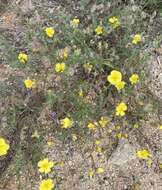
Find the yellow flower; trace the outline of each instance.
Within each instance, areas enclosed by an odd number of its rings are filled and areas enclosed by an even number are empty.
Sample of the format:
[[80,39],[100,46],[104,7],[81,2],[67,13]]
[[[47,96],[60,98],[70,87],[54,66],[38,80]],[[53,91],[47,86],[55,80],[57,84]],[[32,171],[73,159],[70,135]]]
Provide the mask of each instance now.
[[111,27],[116,28],[120,26],[120,22],[118,18],[116,17],[112,17],[110,18],[109,19],[109,23],[113,26]]
[[109,121],[107,117],[101,117],[99,121],[100,126],[104,128],[105,126],[106,128],[106,124],[107,125]]
[[71,128],[73,124],[73,121],[67,117],[65,118],[60,120],[61,126],[61,128],[66,128],[64,129]]
[[10,147],[9,144],[6,143],[5,139],[1,138],[0,139],[0,156],[2,156],[6,155]]
[[55,66],[55,71],[58,72],[64,72],[65,68],[65,63],[57,63]]
[[148,159],[147,162],[148,167],[151,167],[153,162],[151,159]]
[[27,89],[29,89],[33,88],[34,84],[35,86],[35,81],[34,81],[30,79],[26,79],[25,81],[24,79],[24,84]]
[[104,168],[100,167],[98,168],[97,168],[96,172],[99,174],[104,173],[105,169],[104,171]]
[[115,131],[118,131],[120,128],[120,126],[115,126],[114,130],[115,128]]
[[162,129],[162,125],[158,128]]
[[38,162],[39,172],[47,174],[47,173],[51,172],[51,170],[54,165],[55,164],[47,159],[49,158],[46,158]]
[[84,68],[86,72],[90,73],[93,67],[93,65],[89,63],[87,63],[83,65]]
[[133,127],[134,128],[136,129],[140,127],[139,126],[138,124],[134,124]]
[[82,97],[84,96],[83,90],[81,88],[79,91],[79,96]]
[[162,164],[159,164],[159,168],[162,169]]
[[115,85],[115,87],[118,89],[116,90],[120,90],[124,88],[126,83],[123,81],[119,81],[121,82],[117,82]]
[[102,148],[100,147],[96,147],[95,151],[99,153],[103,152],[102,151]]
[[97,35],[103,34],[104,30],[102,26],[97,26],[97,29],[96,27],[95,31]]
[[121,139],[122,137],[122,133],[118,133],[117,135],[118,139]]
[[110,75],[107,76],[108,83],[109,82],[111,83],[109,84],[115,85],[120,82],[121,82],[122,78],[122,76],[121,72],[114,70],[112,71],[111,71]]
[[47,143],[48,146],[50,146],[54,145],[54,142],[52,140],[48,140]]
[[63,54],[63,58],[66,59],[67,59],[69,55],[67,50],[64,50]]
[[127,105],[123,102],[121,102],[116,108],[116,115],[119,116],[124,116],[125,114],[126,109],[127,111]]
[[45,28],[46,35],[51,38],[54,36],[55,32],[55,31],[52,27],[49,27]]
[[54,183],[52,179],[48,178],[49,179],[42,180],[39,187],[39,190],[52,190],[54,187]]
[[96,125],[92,123],[90,123],[86,126],[90,129],[95,130],[96,129]]
[[95,143],[97,145],[101,144],[101,141],[100,140],[96,140]]
[[151,158],[151,156],[150,152],[144,149],[142,150],[137,151],[136,156],[137,154],[137,158],[138,157],[141,159],[148,159],[150,156]]
[[94,171],[92,169],[88,171],[88,175],[91,179],[94,175]]
[[80,23],[80,20],[78,18],[74,18],[70,23],[72,27],[77,28]]
[[140,34],[136,34],[133,39],[132,42],[132,44],[136,45],[138,43],[142,41],[142,38]]
[[18,59],[20,62],[20,63],[24,63],[27,62],[28,58],[28,55],[24,53],[21,52],[20,54],[19,52]]
[[137,83],[138,83],[139,79],[139,76],[137,74],[133,74],[129,79],[132,85],[133,85]]

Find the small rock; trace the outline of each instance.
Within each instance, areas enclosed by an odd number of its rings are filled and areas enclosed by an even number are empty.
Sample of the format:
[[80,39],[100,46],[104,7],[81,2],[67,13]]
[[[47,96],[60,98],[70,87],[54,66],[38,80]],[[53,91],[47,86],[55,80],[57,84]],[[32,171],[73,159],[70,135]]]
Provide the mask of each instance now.
[[132,160],[136,158],[136,152],[135,147],[130,144],[127,139],[121,139],[121,141],[120,141],[118,146],[115,152],[113,153],[108,162],[108,164],[113,165],[119,165],[117,166],[123,165]]
[[24,0],[21,4],[20,6],[21,10],[24,14],[26,14],[31,11],[33,11],[35,7],[33,5],[32,0]]

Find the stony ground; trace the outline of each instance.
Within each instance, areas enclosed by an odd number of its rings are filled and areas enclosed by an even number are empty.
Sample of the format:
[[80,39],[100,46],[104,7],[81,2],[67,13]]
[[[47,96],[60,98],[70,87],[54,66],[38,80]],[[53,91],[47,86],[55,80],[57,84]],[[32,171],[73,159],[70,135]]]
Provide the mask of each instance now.
[[[77,140],[66,142],[54,138],[49,134],[44,143],[41,151],[43,154],[60,163],[55,169],[57,176],[58,183],[60,184],[59,189],[66,190],[151,190],[162,190],[162,170],[158,167],[161,162],[162,164],[162,130],[158,129],[161,124],[162,116],[162,112],[158,111],[151,114],[143,121],[141,126],[137,129],[131,129],[127,132],[129,136],[126,138],[119,139],[118,143],[114,132],[113,123],[110,123],[108,129],[101,130],[98,134],[94,134],[93,139],[87,139],[78,138]],[[52,122],[49,118],[48,111],[48,107],[44,107],[42,111],[35,116],[29,113],[30,120],[27,118],[19,117],[20,121],[18,123],[23,125],[23,131],[20,130],[19,139],[22,143],[20,149],[25,149],[28,156],[28,160],[21,160],[21,153],[15,151],[11,162],[10,162],[6,171],[1,174],[0,190],[34,190],[38,189],[38,184],[41,177],[37,171],[32,165],[32,159],[29,157],[33,155],[29,151],[30,143],[23,144],[26,139],[24,139],[24,133],[31,133],[27,126],[44,125],[48,126]],[[25,75],[23,72],[12,68],[5,64],[5,60],[0,60],[0,88],[6,88],[1,92],[0,107],[1,126],[0,133],[7,136],[12,135],[8,138],[14,139],[15,131],[6,131],[8,119],[5,114],[9,107],[11,107],[19,100],[19,96],[23,96],[21,93],[15,97],[15,92],[17,93],[18,89],[14,88],[13,84],[15,80],[14,76],[21,77]],[[154,98],[161,102],[162,98],[162,47],[156,51],[158,51],[157,56],[153,55],[148,64],[148,69],[151,71],[148,79],[148,85],[149,93],[153,94]],[[20,18],[10,5],[10,9],[2,12],[0,16],[1,23],[0,28],[0,32],[5,32],[12,36],[15,41],[18,35],[23,35],[24,28],[23,27],[21,17]],[[24,1],[18,0],[13,2],[12,0],[13,6],[18,6],[23,13],[26,14],[30,11],[33,11],[33,16],[30,21],[31,23],[40,22],[43,15],[37,12],[38,6],[42,5],[43,9],[49,9],[55,5],[55,15],[62,4],[62,2],[49,1],[49,5],[45,7],[45,2],[37,2],[33,3],[29,0]],[[153,163],[150,167],[145,162],[138,159],[135,153],[140,148],[147,148],[153,155],[152,159]],[[96,174],[91,178],[88,177],[88,171],[92,168],[97,168],[102,166],[105,170],[103,174]],[[101,141],[102,152],[100,153],[95,151],[95,145],[93,140],[99,138]],[[26,104],[30,104],[31,100],[27,99],[25,103]],[[23,112],[21,109],[18,116],[23,116]],[[3,164],[3,160],[0,160],[0,167],[2,168]],[[162,110],[160,102],[158,110]],[[51,140],[51,145],[46,144]],[[151,109],[149,103],[147,109]],[[18,103],[24,105],[23,101]],[[38,103],[39,104],[38,96],[36,96]],[[1,2],[4,6],[4,1],[0,1]]]

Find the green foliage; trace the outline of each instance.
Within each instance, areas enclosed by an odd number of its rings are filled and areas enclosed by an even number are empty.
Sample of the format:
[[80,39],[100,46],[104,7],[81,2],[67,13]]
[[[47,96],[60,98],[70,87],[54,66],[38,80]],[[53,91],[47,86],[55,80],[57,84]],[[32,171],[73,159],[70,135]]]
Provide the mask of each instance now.
[[[79,13],[68,14],[65,8],[61,10],[55,19],[49,10],[46,16],[45,21],[35,25],[30,24],[30,20],[26,19],[26,32],[19,41],[20,45],[15,48],[15,44],[2,34],[0,41],[3,50],[2,59],[13,68],[23,72],[18,78],[11,76],[12,84],[17,87],[20,80],[23,82],[20,88],[20,104],[15,108],[11,107],[6,112],[8,121],[8,125],[15,126],[17,121],[16,115],[21,106],[29,109],[32,114],[28,117],[29,122],[32,117],[37,126],[31,129],[27,125],[27,146],[27,150],[22,152],[18,150],[15,163],[15,170],[18,174],[26,159],[30,158],[35,169],[41,156],[41,150],[44,139],[49,134],[56,137],[62,141],[68,141],[71,137],[73,133],[86,139],[93,133],[86,126],[90,122],[100,127],[99,121],[101,117],[106,116],[115,125],[121,125],[124,132],[130,131],[130,126],[136,123],[138,124],[145,119],[148,114],[158,109],[158,105],[157,100],[153,98],[148,89],[145,82],[148,76],[145,65],[150,55],[145,49],[150,43],[151,36],[148,33],[149,17],[145,10],[162,10],[162,2],[157,0],[141,1],[135,1],[135,4],[128,1],[113,1],[99,0],[95,1],[95,5],[86,0],[79,1]],[[107,78],[113,70],[118,70],[122,75],[122,79],[126,84],[124,88],[119,91]],[[38,97],[34,98],[37,92],[43,92],[46,96],[46,102],[40,105],[39,109],[35,109],[28,103],[38,101]],[[118,117],[116,114],[116,107],[121,102],[125,102],[128,108],[124,117]],[[4,84],[0,84],[0,99],[11,94],[12,88]],[[65,118],[71,118],[73,121],[73,126],[68,129],[61,128],[61,120]],[[24,88],[23,81],[28,78],[35,80],[36,86],[29,89]],[[18,54],[24,51],[28,56],[27,63],[21,64],[18,59]],[[55,30],[55,35],[51,38],[45,33],[45,29],[49,26]],[[120,25],[116,28],[108,19],[114,16],[119,19]],[[131,84],[130,78],[133,74],[138,74],[140,81],[136,84]],[[65,69],[61,72],[57,72],[55,68],[56,63],[65,63]],[[75,17],[79,18],[80,22],[77,27],[72,26],[71,22]],[[160,45],[161,36],[156,36],[155,45],[157,49]],[[32,134],[34,130],[38,131],[40,137],[32,139]],[[136,43],[132,44],[135,35],[139,35],[142,38]],[[97,35],[96,28],[99,26],[102,26],[104,31]],[[56,113],[56,117],[52,118],[51,113]],[[67,57],[63,54],[67,52]],[[36,112],[46,112],[42,114]],[[104,129],[99,128],[99,132]],[[30,146],[29,142],[33,142]]]

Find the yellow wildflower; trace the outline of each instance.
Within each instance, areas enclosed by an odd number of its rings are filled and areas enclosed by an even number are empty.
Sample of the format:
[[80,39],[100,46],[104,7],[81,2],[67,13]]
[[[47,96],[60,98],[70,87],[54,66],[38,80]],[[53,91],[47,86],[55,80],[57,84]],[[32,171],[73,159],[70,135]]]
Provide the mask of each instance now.
[[55,164],[47,159],[49,158],[46,158],[38,162],[39,172],[47,174],[47,173],[51,172],[51,170],[54,165]]
[[100,167],[96,169],[96,172],[99,174],[104,173],[105,169],[104,171],[104,168]]
[[55,66],[55,71],[58,72],[64,72],[65,68],[65,63],[57,63]]
[[137,128],[135,129],[139,128],[139,125],[138,124],[134,124],[133,127],[133,128]]
[[75,28],[77,28],[80,23],[80,20],[78,18],[74,18],[71,22],[71,26]]
[[45,28],[46,35],[51,38],[54,36],[55,32],[55,31],[52,27],[49,27]]
[[137,151],[136,156],[137,154],[137,158],[138,157],[141,159],[149,159],[147,158],[151,157],[151,155],[149,151],[144,149]]
[[19,63],[23,63],[27,62],[28,58],[28,55],[25,53],[21,53],[23,52],[19,53],[18,58],[18,60],[21,62]]
[[159,164],[159,168],[162,169],[162,164]]
[[86,126],[90,129],[95,130],[96,129],[96,125],[92,123],[90,123]]
[[138,43],[142,41],[142,38],[140,34],[136,34],[133,39],[132,42],[132,44],[136,45]]
[[151,159],[148,159],[147,162],[148,167],[152,167],[151,166],[153,162]]
[[94,171],[92,169],[88,171],[88,175],[91,179],[94,175]]
[[116,115],[119,116],[124,116],[125,114],[126,109],[127,111],[127,105],[123,102],[121,102],[116,108]]
[[119,130],[120,128],[120,126],[115,126],[115,131]]
[[48,140],[47,143],[48,146],[51,146],[55,143],[51,140]]
[[122,137],[122,133],[118,133],[117,135],[118,139],[121,139]]
[[9,144],[7,144],[4,138],[0,138],[0,156],[2,156],[6,155],[10,147]]
[[110,18],[109,19],[109,23],[113,26],[111,27],[116,28],[120,26],[120,22],[118,18],[116,17],[112,17]]
[[162,129],[162,125],[158,128]]
[[110,75],[107,76],[108,83],[109,82],[111,83],[109,84],[115,85],[120,82],[121,82],[122,78],[122,76],[121,72],[114,70],[112,71],[111,71]]
[[121,82],[117,82],[115,85],[115,87],[118,89],[116,90],[120,90],[124,88],[126,83],[123,81],[119,81]]
[[68,117],[65,118],[60,120],[61,126],[61,128],[68,129],[66,128],[71,128],[73,124],[73,120],[68,118]]
[[137,84],[139,80],[139,76],[136,74],[132,74],[132,75],[129,79],[132,85],[136,84],[136,82]]
[[95,151],[99,153],[103,152],[102,151],[102,148],[100,147],[96,147]]
[[89,63],[87,63],[83,65],[84,68],[86,72],[90,73],[93,67],[93,65]]
[[103,34],[104,30],[102,26],[97,26],[97,29],[96,27],[95,31],[97,35]]
[[100,140],[96,140],[95,143],[97,145],[101,144],[101,141]]
[[63,56],[64,59],[67,59],[68,57],[68,52],[66,51],[64,51]]
[[54,183],[52,179],[48,178],[49,179],[45,179],[41,181],[39,188],[39,190],[52,190],[54,187]]
[[30,79],[26,79],[25,81],[24,79],[24,84],[27,89],[32,89],[34,86],[35,85],[35,81]]
[[109,121],[107,117],[101,117],[99,121],[100,126],[104,128],[105,126],[106,128],[106,124],[107,125]]
[[79,91],[79,96],[82,97],[84,96],[83,90],[81,88]]

